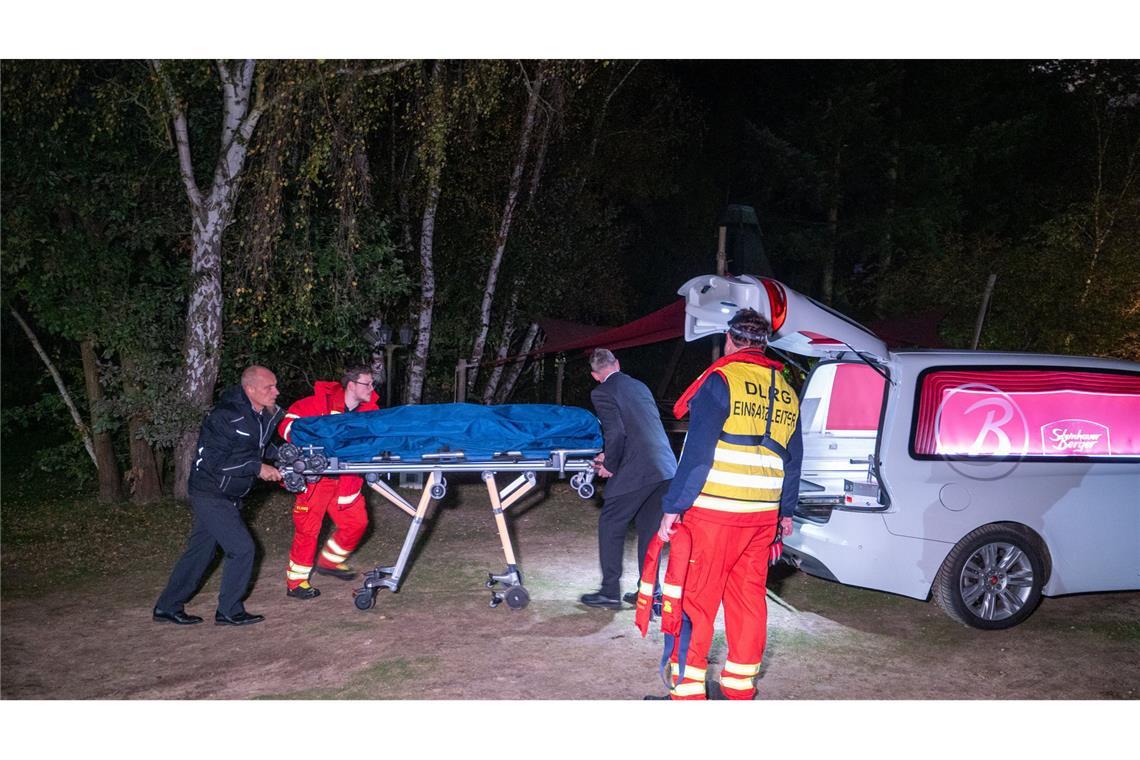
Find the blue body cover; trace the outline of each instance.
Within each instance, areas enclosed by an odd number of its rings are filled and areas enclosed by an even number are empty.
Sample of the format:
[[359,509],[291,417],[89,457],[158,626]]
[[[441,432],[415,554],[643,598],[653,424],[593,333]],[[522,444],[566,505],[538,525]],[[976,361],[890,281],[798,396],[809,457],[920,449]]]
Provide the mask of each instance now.
[[493,406],[453,403],[402,406],[375,411],[302,418],[295,422],[291,431],[292,442],[300,446],[321,446],[326,455],[348,461],[367,462],[384,453],[409,459],[446,450],[464,452],[467,459],[488,459],[498,452],[519,451],[529,458],[546,458],[553,449],[602,449],[603,441],[597,417],[585,409],[557,405],[517,404]]

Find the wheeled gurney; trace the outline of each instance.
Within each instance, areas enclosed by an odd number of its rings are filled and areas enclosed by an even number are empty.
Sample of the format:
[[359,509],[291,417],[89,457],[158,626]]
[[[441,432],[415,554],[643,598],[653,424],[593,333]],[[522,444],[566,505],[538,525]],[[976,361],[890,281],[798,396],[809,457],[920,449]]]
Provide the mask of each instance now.
[[[597,419],[583,409],[537,405],[516,405],[489,407],[461,404],[397,407],[384,411],[297,420],[291,443],[280,447],[277,465],[283,471],[285,487],[295,494],[319,478],[350,474],[361,476],[370,488],[413,518],[395,564],[364,572],[362,586],[354,591],[354,605],[363,611],[373,607],[378,590],[398,591],[418,534],[431,503],[447,495],[447,473],[478,472],[485,483],[507,565],[503,574],[488,573],[487,588],[491,589],[491,608],[506,602],[510,609],[522,609],[529,601],[507,529],[504,512],[536,487],[538,471],[570,475],[570,484],[583,500],[594,496],[593,458],[602,448]],[[388,483],[392,474],[417,473],[424,475],[424,486],[414,506]],[[512,481],[500,488],[496,478],[501,472],[518,474]],[[469,445],[466,450],[450,450],[444,438]],[[495,450],[493,443],[505,443],[512,447]],[[559,443],[570,443],[574,448],[552,447]],[[433,434],[423,433],[434,424]]]

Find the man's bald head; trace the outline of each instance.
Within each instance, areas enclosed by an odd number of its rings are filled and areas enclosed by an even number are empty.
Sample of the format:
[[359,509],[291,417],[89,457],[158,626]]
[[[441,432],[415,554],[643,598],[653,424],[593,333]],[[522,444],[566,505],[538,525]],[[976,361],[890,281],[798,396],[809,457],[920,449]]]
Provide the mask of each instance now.
[[255,411],[260,412],[265,408],[274,406],[278,394],[275,375],[265,367],[258,365],[251,365],[244,370],[241,376],[241,384]]

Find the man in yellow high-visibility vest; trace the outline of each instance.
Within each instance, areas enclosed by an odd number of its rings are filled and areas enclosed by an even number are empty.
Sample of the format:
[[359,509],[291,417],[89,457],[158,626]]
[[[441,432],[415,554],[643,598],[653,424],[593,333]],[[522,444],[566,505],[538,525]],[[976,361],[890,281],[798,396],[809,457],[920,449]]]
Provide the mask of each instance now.
[[688,631],[680,637],[688,643],[672,655],[672,699],[705,699],[707,659],[716,615],[723,600],[728,651],[720,676],[720,692],[729,699],[753,699],[766,638],[766,582],[770,553],[777,536],[791,533],[791,518],[798,496],[802,449],[797,396],[780,372],[782,366],[764,356],[770,329],[767,319],[752,309],[741,309],[728,323],[724,356],[707,369],[680,398],[673,410],[677,418],[691,412],[689,431],[674,480],[664,499],[659,536],[666,541],[681,520],[692,535],[690,562],[682,591],[683,618]]

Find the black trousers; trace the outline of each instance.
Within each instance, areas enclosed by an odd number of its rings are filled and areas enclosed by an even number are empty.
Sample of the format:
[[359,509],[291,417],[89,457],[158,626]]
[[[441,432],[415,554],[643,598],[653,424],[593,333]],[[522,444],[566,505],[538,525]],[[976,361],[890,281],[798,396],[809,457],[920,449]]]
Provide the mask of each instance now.
[[625,494],[605,499],[599,518],[599,554],[602,573],[601,594],[613,598],[619,598],[625,538],[631,521],[635,524],[638,537],[638,561],[639,577],[650,540],[659,527],[662,516],[662,500],[670,481],[666,480]]
[[218,599],[217,611],[230,617],[244,611],[242,600],[247,594],[254,564],[255,544],[240,514],[241,501],[227,498],[207,497],[191,494],[191,507],[193,514],[193,524],[186,550],[175,565],[167,585],[156,603],[157,607],[170,613],[183,610],[185,604],[197,591],[219,545],[225,554],[221,586]]

